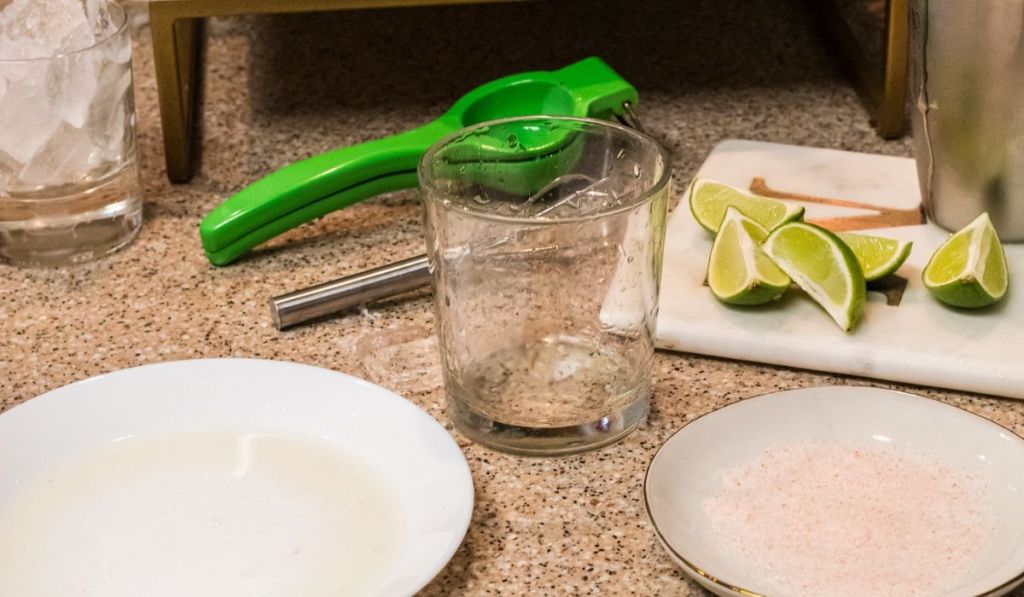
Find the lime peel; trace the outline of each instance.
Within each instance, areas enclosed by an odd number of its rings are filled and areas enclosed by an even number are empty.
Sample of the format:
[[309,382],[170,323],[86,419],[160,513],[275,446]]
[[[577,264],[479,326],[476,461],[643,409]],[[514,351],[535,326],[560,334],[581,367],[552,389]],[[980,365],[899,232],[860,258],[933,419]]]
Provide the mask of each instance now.
[[982,213],[973,221],[950,237],[935,251],[922,273],[923,283],[935,298],[949,305],[965,308],[980,308],[996,303],[1004,297],[1010,284],[1005,254],[996,232],[987,213]]
[[792,222],[783,225],[770,234],[763,246],[766,254],[800,287],[813,299],[818,302],[843,330],[850,332],[862,316],[866,292],[866,284],[859,264],[851,249],[835,234],[818,226],[801,222]]
[[758,244],[768,236],[767,231],[754,221],[745,216],[733,207],[728,207],[710,254],[708,268],[708,285],[715,297],[725,303],[737,305],[761,305],[777,299],[789,288],[790,279],[762,250]]
[[841,232],[836,235],[850,247],[862,268],[862,272],[866,281],[874,281],[894,273],[909,257],[913,243],[909,241],[898,240],[885,237],[845,232]]
[[784,223],[801,219],[804,213],[804,208],[748,193],[742,190],[717,181],[698,177],[692,181],[687,192],[687,198],[691,213],[698,224],[713,234],[717,233],[724,219],[726,210],[730,207],[736,208],[744,215],[753,220],[770,232]]

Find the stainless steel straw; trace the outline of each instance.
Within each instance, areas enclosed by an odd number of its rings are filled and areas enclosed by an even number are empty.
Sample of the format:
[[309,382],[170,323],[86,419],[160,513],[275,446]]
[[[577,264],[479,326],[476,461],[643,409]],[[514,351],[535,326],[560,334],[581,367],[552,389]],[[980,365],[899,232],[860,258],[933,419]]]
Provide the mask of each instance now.
[[[318,318],[423,287],[430,283],[431,275],[426,254],[415,257],[272,298],[270,302],[271,315],[276,329],[281,330]],[[623,124],[644,133],[643,125],[628,101],[623,106],[623,115],[616,117]],[[592,186],[603,181],[592,181]]]
[[275,327],[280,330],[326,315],[420,288],[430,283],[431,275],[426,255],[415,257],[272,298],[269,305]]

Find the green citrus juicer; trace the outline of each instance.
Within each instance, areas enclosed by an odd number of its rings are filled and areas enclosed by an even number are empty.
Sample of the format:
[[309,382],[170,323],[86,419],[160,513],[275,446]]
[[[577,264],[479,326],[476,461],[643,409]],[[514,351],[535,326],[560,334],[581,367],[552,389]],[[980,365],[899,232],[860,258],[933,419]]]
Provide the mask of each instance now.
[[[438,119],[405,133],[334,150],[291,164],[242,189],[208,214],[200,225],[201,242],[210,261],[216,265],[226,265],[252,248],[292,228],[378,194],[417,186],[416,166],[421,156],[434,142],[465,127],[487,121],[518,116],[541,115],[628,119],[630,106],[638,102],[637,90],[599,58],[591,57],[558,70],[529,72],[502,78],[483,85],[466,94]],[[507,160],[508,152],[514,152],[531,174],[524,176],[521,172],[507,180],[499,170],[480,174],[500,185],[540,189],[555,171],[547,157],[559,155],[562,161],[579,149],[573,135],[540,130],[528,134],[530,138],[510,139],[496,129],[492,139],[482,135],[478,153],[465,159],[475,161],[489,154]]]

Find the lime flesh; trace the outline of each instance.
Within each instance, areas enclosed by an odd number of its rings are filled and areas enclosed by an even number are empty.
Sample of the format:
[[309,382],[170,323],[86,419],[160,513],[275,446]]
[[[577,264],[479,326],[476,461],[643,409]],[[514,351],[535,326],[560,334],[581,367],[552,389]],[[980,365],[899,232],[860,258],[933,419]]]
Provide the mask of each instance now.
[[965,227],[953,235],[936,250],[923,271],[922,278],[925,285],[934,297],[944,303],[961,308],[980,308],[993,304],[1005,296],[1009,283],[1009,277],[1005,255],[995,230],[987,213],[983,213]]
[[906,260],[910,254],[912,246],[911,242],[876,236],[841,232],[836,235],[850,247],[862,268],[862,272],[866,281],[873,281],[894,273]]
[[763,246],[764,250],[789,277],[812,298],[819,303],[843,330],[850,332],[862,316],[866,292],[865,280],[859,264],[851,249],[833,233],[814,225],[801,222],[792,222],[781,226],[769,235]]
[[688,191],[688,200],[691,212],[698,223],[711,233],[717,233],[721,225],[728,207],[734,207],[744,215],[753,220],[770,232],[782,224],[802,218],[804,211],[804,207],[794,206],[770,199],[756,196],[722,183],[698,177],[692,182]]
[[762,250],[758,244],[769,235],[765,229],[730,206],[727,211],[712,248],[708,268],[708,285],[716,298],[725,303],[737,305],[760,305],[778,299],[790,285],[790,279]]

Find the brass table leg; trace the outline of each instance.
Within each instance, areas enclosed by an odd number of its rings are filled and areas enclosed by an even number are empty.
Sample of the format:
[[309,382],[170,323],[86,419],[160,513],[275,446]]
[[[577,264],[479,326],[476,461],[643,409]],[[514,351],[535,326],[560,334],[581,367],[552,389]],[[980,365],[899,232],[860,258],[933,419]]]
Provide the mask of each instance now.
[[[162,0],[150,2],[150,18],[168,177],[173,182],[186,182],[192,177],[195,147],[194,120],[203,20],[204,16],[300,12],[380,7],[501,2],[506,0]],[[905,123],[904,108],[906,95],[907,37],[907,0],[887,0],[885,59],[883,65],[868,64],[831,0],[807,0],[807,4],[824,23],[852,70],[872,114],[877,132],[884,138],[895,138],[902,134]]]
[[906,121],[906,104],[908,92],[909,14],[908,0],[888,0],[887,5],[887,16],[885,64],[883,74],[883,91],[877,116],[877,130],[882,137],[887,139],[896,138],[903,134]]
[[883,64],[876,64],[869,60],[849,25],[843,18],[836,4],[838,0],[806,0],[806,4],[813,14],[821,23],[840,58],[854,79],[857,88],[865,102],[877,132],[882,138],[889,139],[899,138],[904,133],[906,120],[908,33],[908,0],[886,0],[884,30],[878,33],[885,36],[884,45]]
[[156,75],[166,158],[167,174],[171,182],[187,182],[193,174],[194,158],[193,151],[198,145],[194,125],[201,53],[202,31],[205,17],[242,15],[311,12],[347,9],[501,2],[509,0],[153,0],[149,6]]
[[153,38],[154,58],[168,177],[173,182],[187,182],[193,174],[194,118],[203,23],[202,18],[183,18],[165,8],[173,6],[174,2],[151,2],[150,7],[150,24]]

